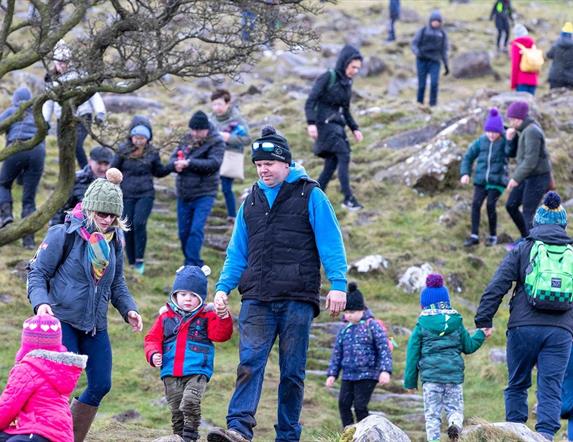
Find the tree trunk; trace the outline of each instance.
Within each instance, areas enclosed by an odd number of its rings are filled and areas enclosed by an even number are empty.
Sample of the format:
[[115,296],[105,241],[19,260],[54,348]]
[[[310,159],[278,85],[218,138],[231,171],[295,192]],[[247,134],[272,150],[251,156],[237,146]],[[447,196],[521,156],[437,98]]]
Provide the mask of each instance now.
[[62,105],[62,111],[58,127],[59,172],[57,185],[52,193],[42,205],[33,213],[27,217],[11,224],[4,228],[0,229],[0,247],[16,240],[24,235],[33,233],[41,229],[67,200],[72,190],[75,179],[75,150],[76,132],[74,115],[70,104],[67,102]]

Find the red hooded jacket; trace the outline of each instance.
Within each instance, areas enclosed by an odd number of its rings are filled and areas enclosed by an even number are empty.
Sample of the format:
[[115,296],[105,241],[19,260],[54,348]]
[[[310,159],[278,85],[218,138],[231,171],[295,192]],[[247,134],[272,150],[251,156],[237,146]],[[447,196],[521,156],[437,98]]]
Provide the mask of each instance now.
[[43,350],[33,350],[12,368],[4,391],[0,397],[0,430],[10,434],[36,434],[55,442],[74,442],[71,411],[70,413],[69,398],[86,364],[87,356],[64,352],[58,352]]
[[519,46],[516,43],[520,44],[527,48],[531,48],[535,44],[535,40],[531,37],[529,35],[517,38],[512,41],[510,50],[511,64],[511,88],[512,90],[516,89],[517,85],[523,85],[538,86],[538,73],[524,72],[520,70],[521,55]]

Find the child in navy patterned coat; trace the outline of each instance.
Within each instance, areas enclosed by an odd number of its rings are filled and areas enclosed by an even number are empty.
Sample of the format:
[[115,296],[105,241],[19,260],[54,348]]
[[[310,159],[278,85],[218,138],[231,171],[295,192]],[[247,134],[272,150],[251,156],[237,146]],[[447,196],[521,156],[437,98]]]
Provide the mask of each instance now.
[[358,289],[356,283],[350,283],[348,289],[348,297],[344,316],[348,324],[340,330],[337,336],[330,362],[326,384],[328,388],[332,387],[342,369],[342,381],[339,397],[339,410],[343,427],[354,424],[354,417],[351,409],[353,405],[357,423],[369,415],[368,406],[371,396],[377,384],[385,384],[389,382],[392,369],[392,355],[389,346],[387,336],[381,325],[375,320],[370,310],[366,309],[362,293]]

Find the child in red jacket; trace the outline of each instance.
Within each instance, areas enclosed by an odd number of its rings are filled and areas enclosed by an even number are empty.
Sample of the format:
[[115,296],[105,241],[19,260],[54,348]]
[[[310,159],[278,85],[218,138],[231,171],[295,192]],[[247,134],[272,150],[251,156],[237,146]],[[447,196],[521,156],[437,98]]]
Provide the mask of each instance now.
[[167,306],[160,309],[160,315],[144,338],[146,360],[154,367],[161,367],[161,378],[164,382],[166,398],[171,409],[173,433],[179,435],[187,442],[199,440],[198,428],[201,420],[201,402],[206,386],[213,373],[215,348],[212,342],[223,342],[230,339],[233,328],[232,319],[227,309],[216,314],[212,311],[206,311],[204,305],[207,294],[207,279],[204,270],[195,266],[184,266],[177,271]]
[[5,389],[0,398],[0,442],[12,442],[24,440],[34,442],[73,442],[72,418],[69,405],[69,398],[86,364],[87,356],[67,352],[62,343],[62,333],[60,321],[55,317],[48,315],[39,315],[27,319],[23,325],[21,347],[16,356],[16,363],[10,372]]

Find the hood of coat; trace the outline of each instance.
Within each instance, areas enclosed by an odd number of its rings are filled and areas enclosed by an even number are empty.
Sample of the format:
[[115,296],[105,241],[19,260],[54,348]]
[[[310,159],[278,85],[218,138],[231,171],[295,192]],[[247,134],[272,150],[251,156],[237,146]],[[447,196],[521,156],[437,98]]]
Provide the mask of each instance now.
[[347,67],[352,60],[363,60],[363,56],[361,54],[358,49],[351,45],[345,45],[339,54],[336,64],[335,69],[342,78],[347,78],[345,72]]
[[430,15],[428,23],[431,24],[432,21],[439,21],[441,25],[442,22],[443,24],[443,17],[440,11],[438,10],[434,10]]
[[12,103],[14,106],[18,106],[23,102],[29,101],[32,97],[31,91],[26,87],[21,87],[17,89],[16,89],[13,95],[12,99]]
[[573,39],[568,37],[560,36],[556,42],[557,46],[564,48],[568,48],[566,49],[573,47]]
[[573,239],[568,236],[565,229],[561,226],[556,224],[544,224],[536,226],[531,229],[527,239],[538,240],[548,244],[560,245],[569,244],[573,244]]
[[48,381],[56,391],[63,395],[70,395],[73,391],[80,376],[87,363],[87,356],[69,352],[57,352],[45,350],[33,350],[25,356],[21,363],[29,366],[36,371]]
[[421,327],[437,335],[445,335],[450,334],[457,330],[462,324],[462,316],[454,309],[428,309],[422,310],[418,321]]
[[152,126],[150,120],[146,117],[142,115],[138,115],[134,116],[129,126],[128,131],[127,137],[130,142],[130,134],[132,129],[137,126],[142,125],[148,128],[151,134],[151,136],[149,140],[148,139],[148,144],[152,141],[153,137],[153,131]]

